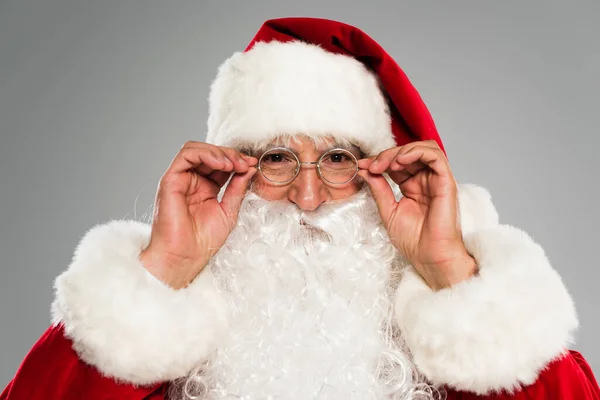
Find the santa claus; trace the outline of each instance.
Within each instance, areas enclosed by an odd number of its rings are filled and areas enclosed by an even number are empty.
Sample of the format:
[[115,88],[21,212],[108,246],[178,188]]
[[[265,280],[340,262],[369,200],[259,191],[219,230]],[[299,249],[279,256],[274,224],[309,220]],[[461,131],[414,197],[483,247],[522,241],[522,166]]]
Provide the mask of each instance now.
[[457,184],[430,114],[404,73],[386,52],[362,31],[344,24],[320,19],[290,18],[266,21],[245,51],[235,54],[222,65],[211,88],[207,143],[190,141],[182,147],[159,182],[152,225],[134,221],[114,221],[91,229],[78,245],[70,267],[57,278],[52,325],[31,350],[0,399],[363,399],[600,399],[600,390],[584,357],[568,348],[578,323],[572,299],[539,245],[520,229],[500,224],[488,191],[477,186]]

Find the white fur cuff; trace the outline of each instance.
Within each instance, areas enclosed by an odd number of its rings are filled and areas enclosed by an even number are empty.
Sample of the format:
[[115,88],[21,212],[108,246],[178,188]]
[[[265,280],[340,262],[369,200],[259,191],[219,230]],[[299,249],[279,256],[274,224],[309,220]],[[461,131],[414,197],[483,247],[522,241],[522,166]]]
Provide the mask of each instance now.
[[467,249],[479,265],[479,275],[453,287],[436,292],[432,291],[411,267],[401,281],[396,294],[396,316],[419,370],[435,383],[480,394],[504,389],[509,391],[534,382],[543,368],[562,353],[571,342],[573,333],[578,324],[574,305],[559,275],[551,268],[542,248],[524,232],[511,226],[499,225],[492,228],[466,234],[465,241]]
[[73,342],[74,348],[83,360],[96,367],[104,374],[128,382],[141,385],[170,380],[183,376],[204,360],[217,345],[217,340],[226,328],[227,322],[226,306],[213,284],[211,271],[206,269],[185,289],[175,290],[167,286],[148,273],[138,259],[139,253],[149,244],[150,226],[133,221],[114,221],[90,230],[77,247],[70,267],[57,278],[55,283],[56,295],[52,310],[54,322],[64,324],[66,334]]

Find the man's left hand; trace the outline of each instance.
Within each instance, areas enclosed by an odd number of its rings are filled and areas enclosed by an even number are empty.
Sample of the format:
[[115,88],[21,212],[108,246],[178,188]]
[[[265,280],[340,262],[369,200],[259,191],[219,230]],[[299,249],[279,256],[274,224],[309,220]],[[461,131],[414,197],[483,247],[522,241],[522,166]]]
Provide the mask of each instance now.
[[[391,240],[398,249],[411,263],[432,289],[439,290],[467,279],[476,273],[476,262],[468,253],[463,242],[459,216],[458,189],[446,156],[435,141],[420,141],[382,151],[377,157],[359,160],[359,175],[368,182]],[[393,191],[384,175],[385,172],[399,187],[404,196],[397,202]]]

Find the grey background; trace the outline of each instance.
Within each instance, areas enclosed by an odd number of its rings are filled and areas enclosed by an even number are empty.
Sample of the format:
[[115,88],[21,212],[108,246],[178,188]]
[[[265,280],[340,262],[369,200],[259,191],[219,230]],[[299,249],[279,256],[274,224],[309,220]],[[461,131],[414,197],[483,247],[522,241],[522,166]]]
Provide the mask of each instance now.
[[294,4],[221,1],[43,1],[15,0],[0,2],[0,386],[9,381],[24,356],[48,324],[53,278],[68,265],[74,246],[89,227],[112,218],[145,218],[150,213],[156,184],[174,154],[187,139],[204,139],[208,88],[219,64],[235,51],[243,49],[265,19],[286,16],[318,16],[341,20],[361,27],[385,47],[409,75],[430,108],[444,141],[458,181],[477,183],[491,190],[503,221],[521,227],[542,244],[574,296],[582,322],[575,347],[586,355],[597,375],[600,368],[599,323],[595,317],[598,300],[598,196],[597,115],[600,87],[600,2],[441,1],[433,2],[338,2]]

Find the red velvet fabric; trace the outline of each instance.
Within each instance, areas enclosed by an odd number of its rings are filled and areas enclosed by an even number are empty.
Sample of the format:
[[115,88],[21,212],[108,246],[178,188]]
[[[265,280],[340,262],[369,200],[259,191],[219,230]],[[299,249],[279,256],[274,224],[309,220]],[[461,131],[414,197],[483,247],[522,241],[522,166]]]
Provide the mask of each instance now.
[[392,119],[392,130],[398,146],[414,141],[423,140],[436,140],[443,151],[444,147],[430,113],[419,94],[405,73],[388,53],[376,42],[369,36],[358,28],[339,22],[325,19],[313,18],[280,18],[266,21],[261,27],[251,41],[246,50],[250,50],[257,41],[268,42],[275,40],[282,42],[297,40],[319,45],[324,49],[333,53],[351,56],[359,60],[378,75],[387,95],[389,96]]
[[540,375],[535,383],[513,394],[505,393],[500,393],[483,396],[479,396],[472,393],[449,391],[447,400],[579,400],[600,400],[600,388],[588,364],[582,355],[578,352],[570,350],[567,355],[551,363],[547,367]]
[[[0,400],[106,400],[110,399],[129,400],[155,400],[164,399],[167,385],[159,383],[146,387],[136,387],[101,375],[97,369],[82,362],[72,348],[72,342],[65,337],[62,326],[53,326],[46,331],[26,356],[13,379],[0,395]],[[571,351],[564,357],[551,363],[535,383],[514,394],[497,394],[485,396],[478,396],[471,393],[448,391],[448,400],[600,400],[600,389],[589,366],[579,352]]]
[[28,353],[12,380],[5,389],[0,396],[0,400],[76,400],[117,399],[122,400],[163,399],[164,385],[158,384],[151,387],[135,387],[129,384],[121,383],[100,374],[97,369],[80,360],[72,347],[72,342],[64,336],[64,328],[60,325],[50,327],[41,337]]

